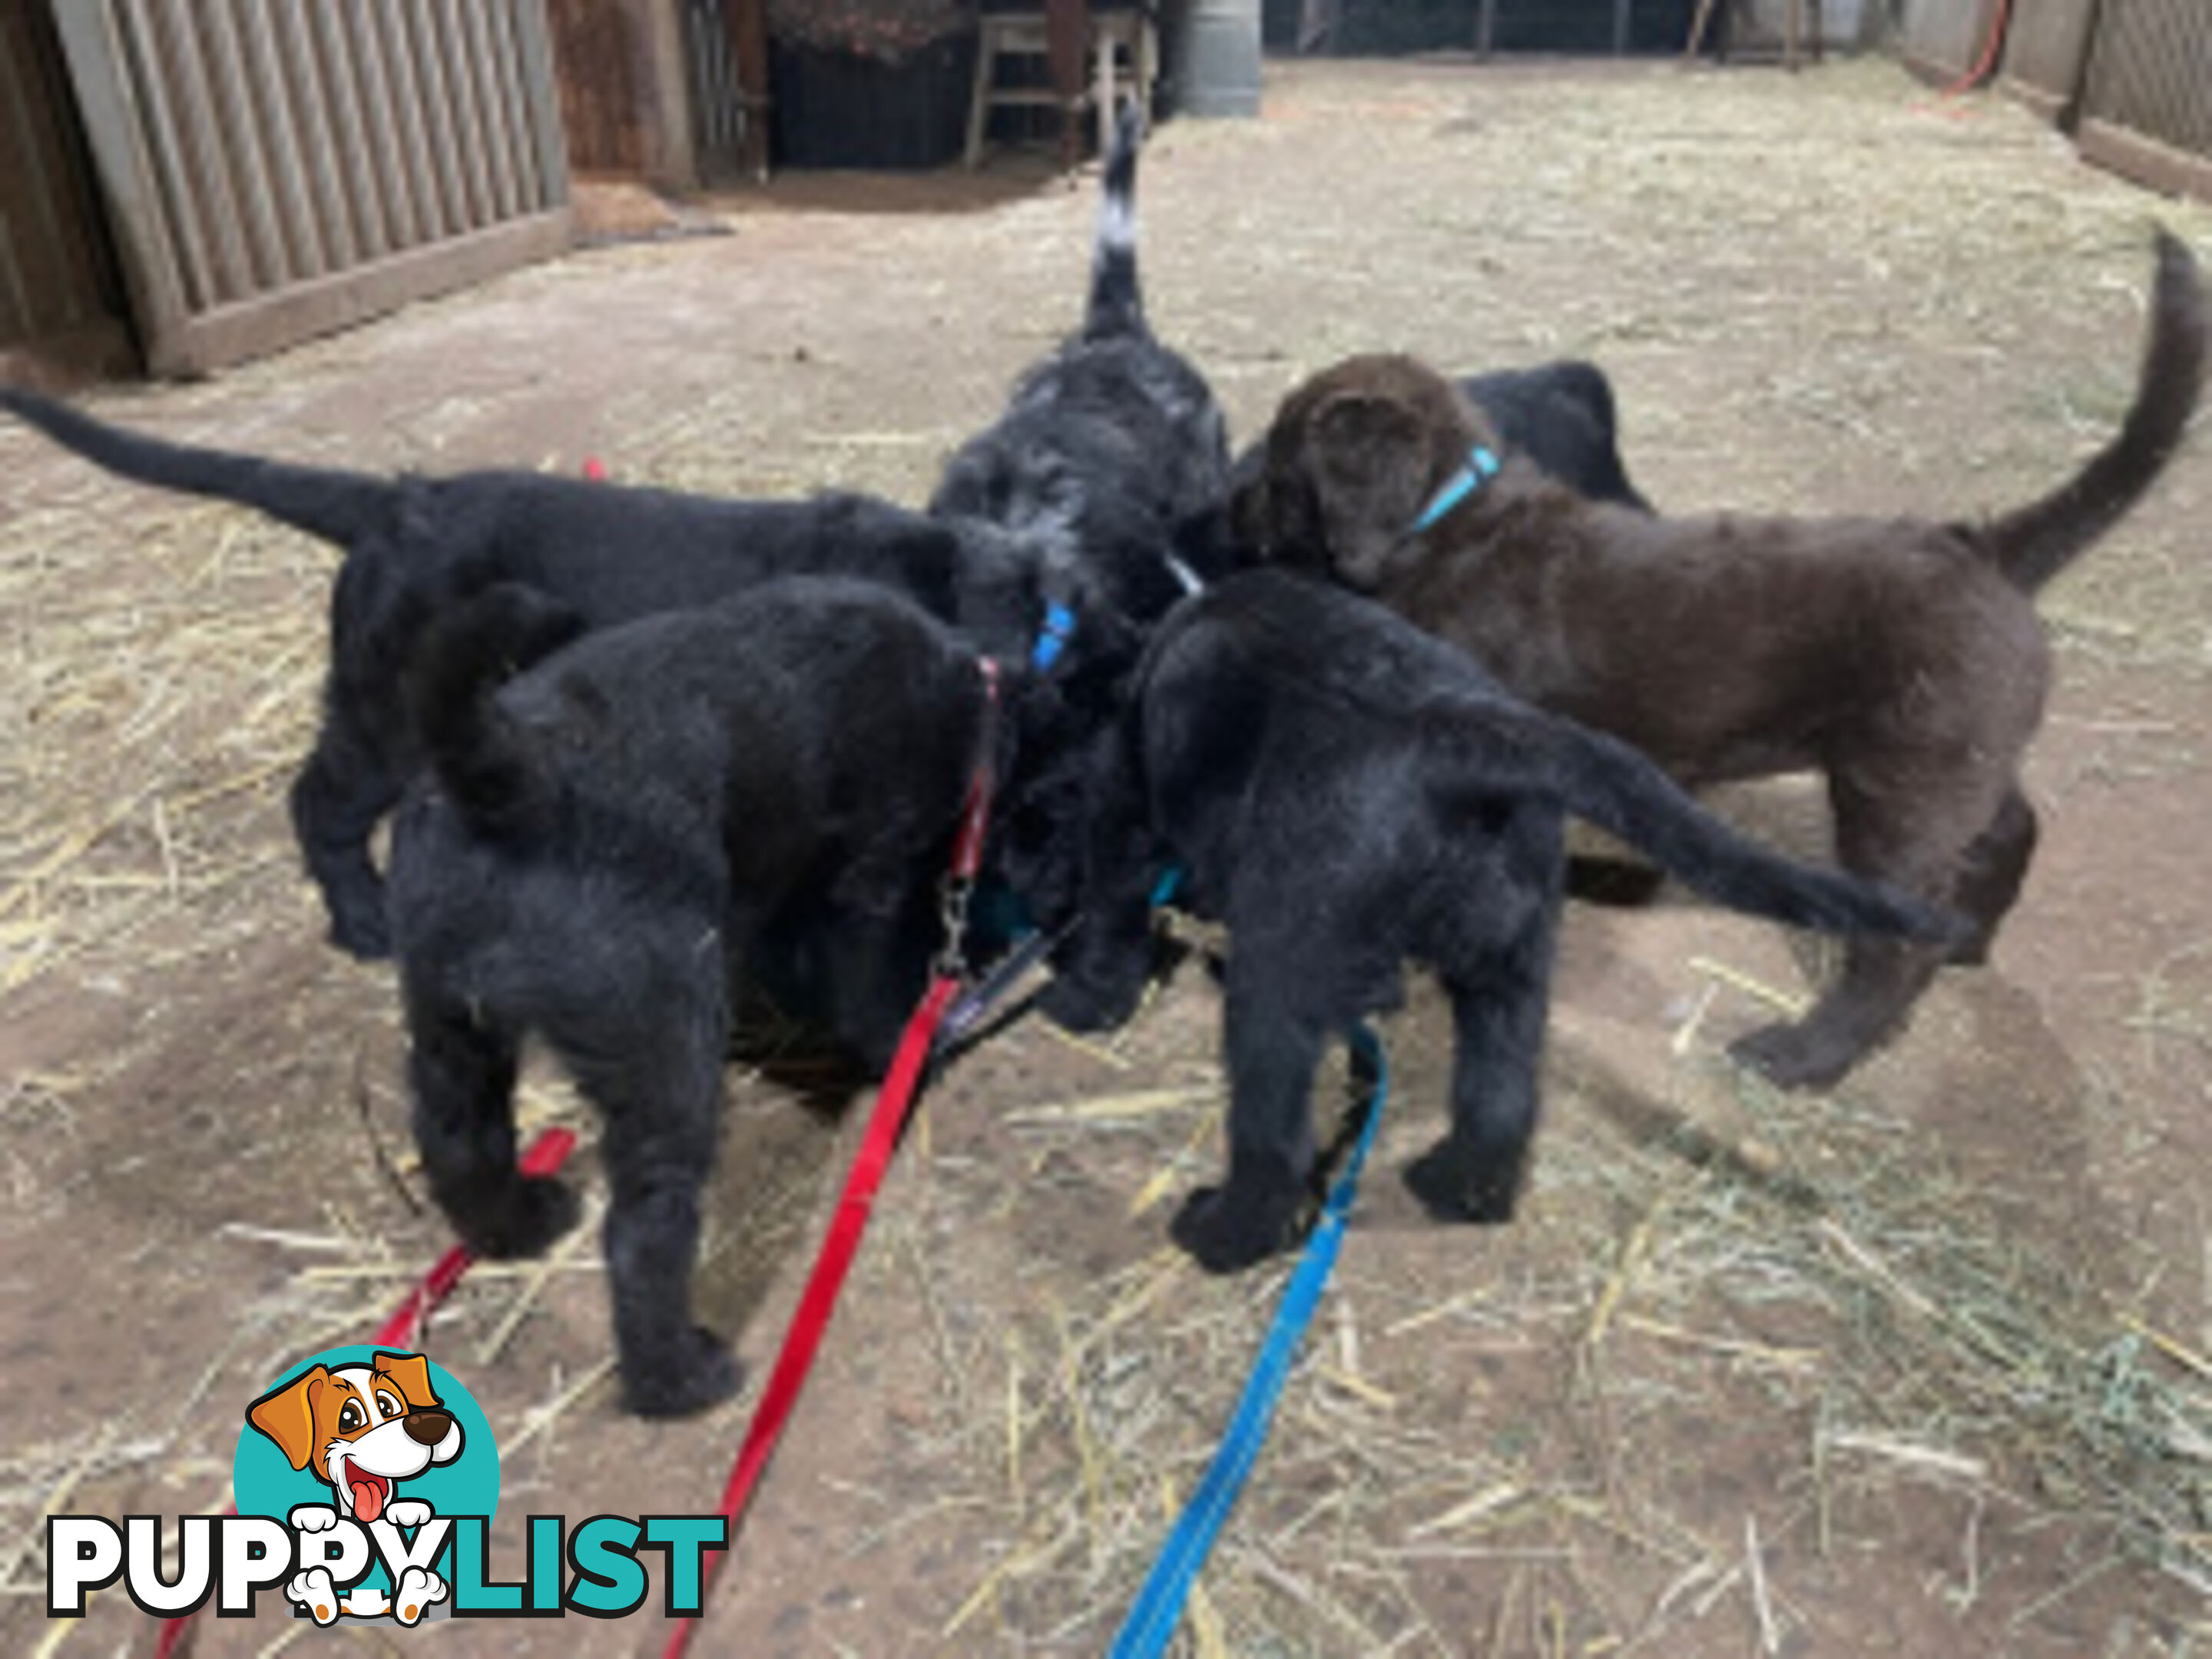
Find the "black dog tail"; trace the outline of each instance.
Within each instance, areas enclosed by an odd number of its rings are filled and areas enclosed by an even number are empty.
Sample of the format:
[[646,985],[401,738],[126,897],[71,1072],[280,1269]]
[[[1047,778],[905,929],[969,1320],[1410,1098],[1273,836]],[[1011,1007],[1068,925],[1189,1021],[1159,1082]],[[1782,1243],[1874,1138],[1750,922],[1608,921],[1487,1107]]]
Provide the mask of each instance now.
[[1086,338],[1103,338],[1122,334],[1144,334],[1146,330],[1137,267],[1134,195],[1138,157],[1145,126],[1143,112],[1134,100],[1125,101],[1118,112],[1112,142],[1104,161],[1100,216],[1095,246],[1092,281],[1084,333]]
[[501,684],[584,632],[581,615],[538,589],[510,583],[489,586],[433,624],[410,661],[404,683],[408,709],[440,785],[464,817],[481,833],[497,837],[534,820],[542,810],[542,773],[531,748],[495,700]]
[[2004,574],[2021,591],[2033,593],[2117,524],[2156,479],[2178,449],[2197,405],[2203,380],[2207,326],[2205,295],[2197,261],[2185,245],[2161,228],[2157,236],[2157,268],[2151,302],[2151,325],[2135,398],[2118,434],[2074,477],[2050,495],[1991,520],[1978,537]]
[[1472,792],[1492,793],[1517,787],[1549,795],[1569,810],[1639,850],[1704,896],[1738,911],[1826,933],[1896,934],[1934,943],[1954,943],[1962,931],[1956,922],[1901,891],[1792,860],[1746,837],[1705,811],[1652,761],[1626,743],[1530,708],[1484,702],[1463,730],[1481,733],[1468,781]]
[[119,475],[140,483],[246,504],[319,538],[345,545],[393,512],[396,488],[386,480],[340,470],[307,467],[209,448],[175,444],[106,424],[68,405],[20,388],[0,386],[0,405],[65,447]]

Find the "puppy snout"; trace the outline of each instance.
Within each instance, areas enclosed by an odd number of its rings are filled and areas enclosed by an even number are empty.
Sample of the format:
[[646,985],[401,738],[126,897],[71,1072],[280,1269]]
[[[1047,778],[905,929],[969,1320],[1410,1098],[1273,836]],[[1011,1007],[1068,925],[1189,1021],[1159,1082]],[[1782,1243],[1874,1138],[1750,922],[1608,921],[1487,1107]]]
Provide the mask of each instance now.
[[408,1413],[404,1420],[404,1430],[411,1440],[427,1446],[434,1446],[443,1440],[453,1426],[453,1419],[449,1413],[438,1410],[417,1410]]

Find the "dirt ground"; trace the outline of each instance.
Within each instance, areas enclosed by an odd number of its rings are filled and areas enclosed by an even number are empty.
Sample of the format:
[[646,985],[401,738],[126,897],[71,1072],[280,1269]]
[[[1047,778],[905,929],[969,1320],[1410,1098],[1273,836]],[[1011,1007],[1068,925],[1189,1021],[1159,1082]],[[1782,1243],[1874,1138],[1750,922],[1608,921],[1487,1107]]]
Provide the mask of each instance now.
[[[1683,903],[1568,917],[1537,1164],[1516,1225],[1478,1234],[1428,1224],[1395,1175],[1438,1130],[1447,1024],[1425,990],[1389,1025],[1396,1092],[1334,1285],[1254,1481],[1208,1569],[1178,1650],[1203,1655],[2187,1655],[2212,1648],[2212,1340],[2205,1158],[2212,1147],[2212,453],[2200,440],[2145,506],[2047,596],[2062,679],[2028,774],[2045,836],[2025,900],[1986,970],[1947,973],[1897,1044],[1828,1097],[1778,1097],[1721,1057],[1819,965],[1775,931]],[[447,1239],[380,1169],[407,1139],[391,977],[333,955],[290,848],[282,793],[312,725],[330,561],[323,547],[239,513],[129,489],[9,428],[0,451],[0,1650],[148,1651],[150,1627],[114,1593],[76,1626],[42,1622],[43,1513],[220,1510],[246,1401],[294,1357],[363,1337]],[[1352,350],[1403,346],[1463,370],[1587,352],[1615,378],[1632,472],[1665,506],[1973,514],[2044,489],[2107,434],[2132,385],[2154,216],[2212,255],[2212,216],[2081,167],[2059,138],[2000,101],[1948,106],[1881,64],[1803,74],[1523,65],[1272,66],[1261,121],[1164,126],[1144,160],[1142,268],[1155,325],[1204,368],[1244,435],[1300,376]],[[776,1656],[1101,1652],[1233,1403],[1284,1271],[1208,1281],[1163,1248],[1169,1206],[1218,1159],[1217,1001],[1192,973],[1108,1048],[1022,1024],[944,1080],[894,1172],[823,1359],[720,1584],[699,1651]],[[606,463],[617,477],[750,495],[849,483],[917,501],[941,458],[1079,313],[1094,190],[1014,160],[973,178],[797,178],[705,204],[732,234],[586,252],[198,386],[103,393],[100,412],[172,434],[374,468]],[[649,1427],[611,1409],[605,1289],[585,1234],[548,1269],[477,1273],[427,1341],[488,1408],[505,1457],[495,1568],[520,1564],[524,1516],[709,1510],[750,1406]],[[855,1131],[735,1071],[702,1310],[763,1376]],[[413,1638],[453,1654],[646,1653],[658,1623],[444,1626]],[[1764,833],[1820,848],[1810,792],[1784,783],[1724,803]],[[201,1653],[263,1653],[301,1635],[267,1598],[254,1622],[203,1620]],[[576,1116],[550,1075],[528,1092],[533,1114]],[[310,1645],[406,1645],[344,1632]]]

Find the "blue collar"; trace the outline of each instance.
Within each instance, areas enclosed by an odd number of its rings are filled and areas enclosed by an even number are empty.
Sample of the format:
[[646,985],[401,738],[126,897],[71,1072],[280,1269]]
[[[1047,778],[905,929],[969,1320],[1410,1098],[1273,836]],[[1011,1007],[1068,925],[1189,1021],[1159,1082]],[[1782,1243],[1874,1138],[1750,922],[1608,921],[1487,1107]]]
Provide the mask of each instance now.
[[1055,600],[1047,604],[1042,629],[1032,650],[1031,666],[1036,672],[1042,672],[1051,668],[1063,653],[1074,631],[1076,618],[1069,608]]
[[1498,455],[1487,447],[1478,444],[1470,450],[1467,461],[1435,494],[1407,533],[1417,534],[1430,529],[1498,474],[1502,465]]

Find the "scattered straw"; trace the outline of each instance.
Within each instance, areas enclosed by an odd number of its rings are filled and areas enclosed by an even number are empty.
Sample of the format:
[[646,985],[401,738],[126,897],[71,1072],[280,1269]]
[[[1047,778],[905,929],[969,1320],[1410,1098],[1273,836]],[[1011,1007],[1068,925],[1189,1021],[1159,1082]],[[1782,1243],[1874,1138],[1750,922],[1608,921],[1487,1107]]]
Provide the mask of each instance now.
[[1691,969],[1728,986],[1793,1018],[1801,1018],[1812,1006],[1811,999],[1802,994],[1785,992],[1768,985],[1745,972],[1706,957],[1692,957],[1687,964]]
[[477,1346],[473,1364],[485,1367],[495,1362],[556,1273],[572,1268],[579,1254],[597,1246],[605,1202],[604,1193],[595,1192],[582,1219],[542,1261],[528,1264],[520,1289],[503,1316]]

